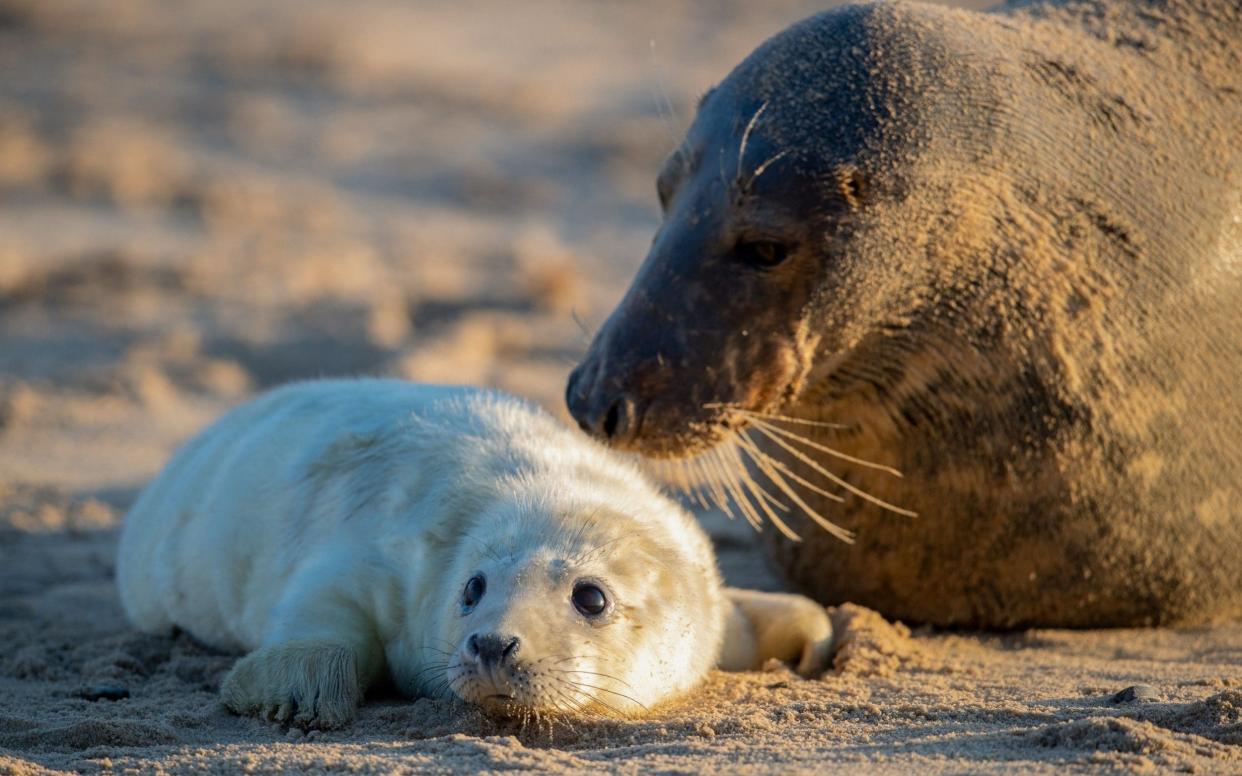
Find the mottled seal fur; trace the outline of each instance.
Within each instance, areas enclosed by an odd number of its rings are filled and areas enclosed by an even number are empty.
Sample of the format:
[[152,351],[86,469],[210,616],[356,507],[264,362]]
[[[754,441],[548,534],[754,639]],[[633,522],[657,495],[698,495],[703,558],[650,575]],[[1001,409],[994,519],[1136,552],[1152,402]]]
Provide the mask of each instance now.
[[513,397],[476,389],[418,385],[392,380],[337,380],[286,386],[233,411],[190,442],[146,488],[123,523],[117,574],[122,603],[131,621],[143,630],[162,633],[176,626],[214,647],[247,652],[222,682],[222,698],[231,709],[309,726],[333,727],[350,721],[367,688],[386,679],[408,696],[456,697],[503,714],[639,714],[693,689],[711,668],[751,669],[771,658],[794,660],[806,676],[825,669],[831,630],[825,610],[804,597],[723,588],[709,539],[689,514],[650,485],[636,469],[577,432]]
[[[618,447],[668,459],[708,452],[707,478],[721,471],[720,447],[739,444],[767,498],[752,488],[751,512],[770,511],[802,538],[798,543],[767,530],[772,556],[795,585],[824,602],[854,601],[909,621],[984,627],[1134,625],[1199,622],[1242,612],[1242,164],[1242,6],[1234,0],[1138,0],[1134,2],[1022,3],[984,14],[906,3],[847,6],[810,18],[767,41],[704,97],[683,145],[667,161],[657,183],[665,218],[635,281],[570,379],[566,401],[580,424]],[[816,512],[857,537],[850,545],[815,527]]]

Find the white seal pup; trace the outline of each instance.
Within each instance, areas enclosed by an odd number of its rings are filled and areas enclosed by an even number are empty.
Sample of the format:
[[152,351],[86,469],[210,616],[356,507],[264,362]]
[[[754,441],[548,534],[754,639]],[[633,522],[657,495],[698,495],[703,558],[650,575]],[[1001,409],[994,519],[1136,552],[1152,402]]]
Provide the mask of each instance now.
[[123,523],[117,570],[121,601],[130,620],[145,632],[166,632],[176,625],[210,646],[248,652],[224,679],[221,697],[232,710],[307,726],[334,727],[350,721],[367,688],[386,677],[406,696],[457,697],[503,714],[599,713],[630,716],[690,691],[714,667],[745,671],[773,658],[796,661],[804,676],[826,667],[831,627],[823,609],[806,598],[723,588],[709,539],[689,514],[655,488],[630,464],[523,401],[480,389],[418,385],[394,380],[331,380],[288,385],[235,410],[187,444],[143,492]]

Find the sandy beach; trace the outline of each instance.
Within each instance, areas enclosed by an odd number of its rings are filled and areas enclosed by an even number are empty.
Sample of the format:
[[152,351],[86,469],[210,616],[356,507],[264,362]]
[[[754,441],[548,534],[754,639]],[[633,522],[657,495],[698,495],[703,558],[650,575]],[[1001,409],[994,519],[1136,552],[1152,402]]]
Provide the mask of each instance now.
[[[448,702],[376,696],[346,730],[304,733],[229,714],[216,700],[220,680],[233,661],[187,638],[144,636],[126,626],[112,581],[117,526],[138,491],[183,440],[228,408],[267,388],[299,378],[360,374],[487,385],[529,397],[567,419],[561,398],[566,376],[638,267],[659,220],[654,175],[690,121],[695,99],[763,39],[826,3],[779,2],[440,2],[287,0],[162,3],[151,0],[5,0],[0,3],[0,512],[0,772],[236,772],[467,773],[508,771],[653,773],[822,772],[837,766],[883,773],[1127,771],[1242,772],[1242,622],[1178,629],[979,633],[910,628],[848,603],[832,611],[838,634],[834,669],[818,680],[802,680],[782,666],[744,674],[714,673],[702,691],[641,721],[569,721],[520,727]],[[779,590],[747,524],[703,514],[730,584]]]

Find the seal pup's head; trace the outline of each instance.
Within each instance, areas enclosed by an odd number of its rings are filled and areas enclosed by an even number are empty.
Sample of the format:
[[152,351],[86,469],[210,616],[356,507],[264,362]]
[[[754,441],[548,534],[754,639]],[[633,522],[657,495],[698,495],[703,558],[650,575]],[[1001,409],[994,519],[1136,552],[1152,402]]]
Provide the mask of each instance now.
[[432,615],[433,638],[427,641],[430,668],[420,680],[421,692],[453,696],[505,716],[576,714],[634,715],[693,688],[716,663],[722,645],[725,604],[711,546],[690,516],[622,465],[604,481],[596,471],[579,482],[535,474],[509,478],[500,485],[501,496],[486,506],[462,529]]

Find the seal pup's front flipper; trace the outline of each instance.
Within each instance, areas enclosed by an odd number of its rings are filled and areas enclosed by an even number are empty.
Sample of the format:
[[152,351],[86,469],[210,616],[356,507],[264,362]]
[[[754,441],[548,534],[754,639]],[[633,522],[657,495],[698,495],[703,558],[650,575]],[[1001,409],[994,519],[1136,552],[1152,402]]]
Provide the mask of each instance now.
[[384,648],[377,631],[376,613],[390,609],[397,583],[379,564],[369,563],[366,548],[340,544],[299,571],[277,606],[262,645],[236,664],[222,682],[221,695],[224,704],[237,714],[262,716],[286,724],[327,729],[351,723],[368,687],[375,683],[385,670]]
[[760,669],[770,658],[794,663],[797,674],[806,677],[816,677],[828,668],[832,638],[832,626],[824,608],[806,597],[793,594],[771,593],[735,588],[725,588],[726,597],[732,605],[727,615],[724,648],[717,667],[728,672]]
[[351,648],[329,642],[284,642],[261,648],[241,659],[226,676],[221,687],[221,699],[229,709],[238,714],[259,716],[285,724],[326,729],[340,727],[352,721],[365,690],[359,667],[358,654]]

